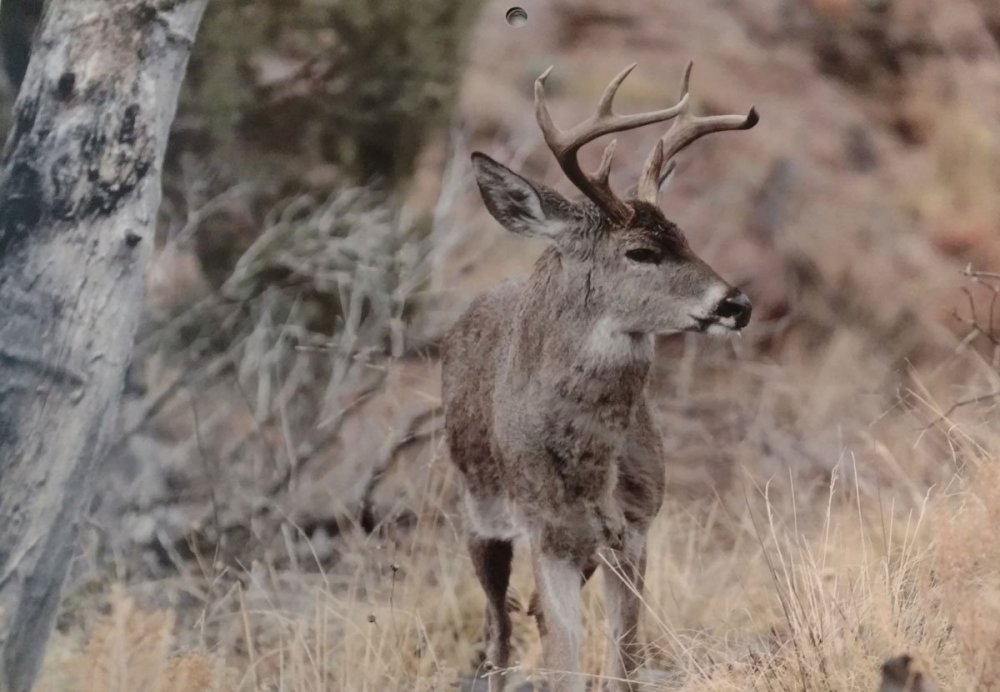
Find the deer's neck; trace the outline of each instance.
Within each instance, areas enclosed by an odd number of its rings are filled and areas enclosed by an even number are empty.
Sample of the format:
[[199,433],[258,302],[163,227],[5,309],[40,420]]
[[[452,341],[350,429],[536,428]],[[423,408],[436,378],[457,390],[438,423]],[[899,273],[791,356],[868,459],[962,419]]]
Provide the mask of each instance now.
[[522,296],[514,325],[516,351],[512,362],[519,375],[552,390],[557,395],[580,405],[612,408],[627,417],[642,394],[654,352],[652,335],[625,333],[602,309],[599,296],[591,295],[586,275],[575,276],[562,271],[557,257],[542,257]]

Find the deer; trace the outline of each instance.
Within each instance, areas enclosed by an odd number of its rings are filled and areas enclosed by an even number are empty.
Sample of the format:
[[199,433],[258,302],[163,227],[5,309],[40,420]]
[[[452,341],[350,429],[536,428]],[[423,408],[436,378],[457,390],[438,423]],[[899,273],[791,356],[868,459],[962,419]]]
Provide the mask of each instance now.
[[[657,335],[691,332],[721,334],[740,332],[750,321],[751,301],[694,253],[681,230],[662,213],[657,198],[679,152],[706,134],[751,129],[759,120],[754,107],[745,115],[696,116],[691,113],[690,62],[684,72],[680,101],[666,109],[630,115],[615,114],[612,104],[619,87],[636,65],[627,66],[608,84],[593,115],[566,131],[555,126],[546,103],[545,86],[551,67],[535,80],[535,116],[544,140],[566,177],[585,197],[576,202],[515,172],[481,152],[472,153],[472,167],[486,209],[507,231],[548,241],[529,278],[506,281],[473,300],[442,341],[442,396],[448,452],[461,480],[470,559],[486,597],[486,657],[491,692],[502,691],[510,662],[512,623],[507,601],[515,539],[527,539],[536,587],[529,611],[536,616],[552,690],[578,692],[586,688],[580,665],[582,632],[581,591],[598,566],[603,566],[610,640],[603,678],[611,690],[633,690],[643,656],[638,634],[649,528],[662,503],[666,486],[663,447],[644,393]],[[616,140],[610,141],[594,174],[583,171],[578,160],[578,150],[598,137],[673,120],[646,159],[633,196],[618,197],[609,182]]]

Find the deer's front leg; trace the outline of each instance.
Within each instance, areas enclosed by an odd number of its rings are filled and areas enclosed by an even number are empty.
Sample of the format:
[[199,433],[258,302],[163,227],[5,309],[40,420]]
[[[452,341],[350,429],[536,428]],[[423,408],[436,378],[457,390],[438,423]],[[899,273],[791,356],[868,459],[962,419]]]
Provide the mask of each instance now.
[[544,620],[543,649],[545,664],[554,692],[583,692],[585,685],[581,670],[580,652],[583,636],[581,606],[581,593],[584,580],[585,559],[578,559],[560,551],[554,553],[544,539],[533,539],[531,548],[537,595]]
[[605,598],[610,638],[604,674],[607,689],[616,692],[631,692],[636,689],[634,677],[642,663],[642,654],[638,631],[642,602],[642,593],[646,559],[646,528],[631,527],[622,550],[608,550],[605,555],[607,562],[603,565]]

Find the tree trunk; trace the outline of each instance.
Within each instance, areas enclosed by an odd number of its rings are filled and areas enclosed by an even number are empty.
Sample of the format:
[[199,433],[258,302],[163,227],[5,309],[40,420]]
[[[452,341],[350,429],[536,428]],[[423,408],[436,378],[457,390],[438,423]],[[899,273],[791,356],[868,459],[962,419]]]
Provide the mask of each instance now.
[[0,159],[0,692],[27,692],[37,674],[76,543],[78,525],[88,505],[93,467],[114,424],[142,302],[145,269],[150,256],[160,192],[159,178],[166,142],[188,56],[206,0],[49,0],[15,108],[13,128]]

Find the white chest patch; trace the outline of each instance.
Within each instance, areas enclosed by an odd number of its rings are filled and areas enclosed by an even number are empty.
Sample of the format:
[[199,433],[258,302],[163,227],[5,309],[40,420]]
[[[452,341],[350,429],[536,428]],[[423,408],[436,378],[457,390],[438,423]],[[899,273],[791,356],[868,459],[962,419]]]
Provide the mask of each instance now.
[[653,352],[653,335],[634,336],[620,330],[611,318],[602,318],[591,332],[585,345],[585,352],[588,357],[603,363],[611,365],[629,363],[644,359],[651,359]]

